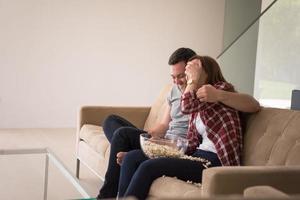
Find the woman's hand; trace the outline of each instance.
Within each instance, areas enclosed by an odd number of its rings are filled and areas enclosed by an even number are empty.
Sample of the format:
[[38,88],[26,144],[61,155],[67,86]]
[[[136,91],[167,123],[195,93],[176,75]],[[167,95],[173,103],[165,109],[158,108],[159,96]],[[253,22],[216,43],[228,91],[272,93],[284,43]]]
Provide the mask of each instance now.
[[190,80],[192,80],[196,82],[196,84],[199,80],[201,75],[202,69],[202,65],[200,60],[199,59],[195,59],[187,63],[185,73],[187,75],[187,79]]

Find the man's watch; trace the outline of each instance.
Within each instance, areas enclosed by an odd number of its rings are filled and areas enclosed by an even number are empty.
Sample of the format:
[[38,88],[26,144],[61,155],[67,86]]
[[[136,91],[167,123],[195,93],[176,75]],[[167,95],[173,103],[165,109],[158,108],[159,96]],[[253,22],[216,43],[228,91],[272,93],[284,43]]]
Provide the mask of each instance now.
[[196,81],[192,79],[189,79],[187,82],[188,85],[195,84],[196,84]]

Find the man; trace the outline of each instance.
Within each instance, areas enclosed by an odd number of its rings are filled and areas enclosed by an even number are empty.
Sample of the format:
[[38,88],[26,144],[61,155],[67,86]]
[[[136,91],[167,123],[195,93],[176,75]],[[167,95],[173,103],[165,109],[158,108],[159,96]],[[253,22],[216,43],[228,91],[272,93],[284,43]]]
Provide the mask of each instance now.
[[[132,124],[126,120],[118,116],[114,115],[109,116],[105,121],[103,127],[106,136],[111,144],[110,158],[107,171],[105,177],[105,181],[97,198],[99,199],[106,198],[113,198],[117,196],[118,186],[119,182],[120,168],[119,164],[121,164],[123,158],[126,153],[127,152],[134,149],[140,149],[139,136],[142,132],[147,132],[153,136],[161,137],[167,133],[184,136],[187,132],[188,124],[188,115],[181,114],[180,99],[183,91],[184,91],[187,84],[185,69],[188,60],[196,54],[194,51],[188,48],[179,48],[170,56],[168,64],[171,66],[171,76],[174,84],[167,98],[168,104],[161,121],[154,127],[146,131],[138,129]],[[209,85],[206,85],[197,92],[197,97],[204,101],[213,102],[218,101],[243,112],[255,112],[259,110],[259,103],[252,97],[248,95],[229,92],[218,90]]]

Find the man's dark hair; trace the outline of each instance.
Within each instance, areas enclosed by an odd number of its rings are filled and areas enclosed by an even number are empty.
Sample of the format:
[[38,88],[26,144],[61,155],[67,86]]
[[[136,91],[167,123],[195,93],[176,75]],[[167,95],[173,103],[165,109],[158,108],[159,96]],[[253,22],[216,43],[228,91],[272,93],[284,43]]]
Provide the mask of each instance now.
[[183,61],[183,62],[187,63],[189,59],[195,55],[197,54],[191,49],[189,48],[180,48],[176,50],[170,57],[168,63],[169,65],[173,65]]

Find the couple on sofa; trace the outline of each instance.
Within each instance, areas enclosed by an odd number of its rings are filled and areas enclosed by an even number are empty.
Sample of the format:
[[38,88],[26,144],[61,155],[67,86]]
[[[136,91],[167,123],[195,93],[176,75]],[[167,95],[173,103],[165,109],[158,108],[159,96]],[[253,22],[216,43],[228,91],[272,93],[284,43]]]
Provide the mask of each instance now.
[[211,163],[210,167],[226,165],[239,165],[242,145],[242,137],[240,117],[238,111],[247,112],[254,112],[258,111],[260,107],[258,102],[252,97],[248,95],[236,93],[232,85],[225,80],[218,64],[215,60],[207,56],[199,56],[192,50],[188,48],[178,48],[170,57],[168,62],[171,67],[171,75],[174,84],[167,98],[168,105],[164,113],[161,123],[149,130],[142,130],[138,129],[132,124],[122,117],[114,115],[109,116],[105,121],[103,127],[106,136],[111,144],[111,148],[108,168],[105,177],[105,181],[97,198],[100,199],[107,198],[133,196],[143,200],[147,197],[151,184],[155,179],[164,175],[178,178],[185,181],[201,182],[203,166],[201,162],[196,161],[172,158],[164,158],[148,159],[141,150],[139,139],[140,134],[146,132],[155,137],[160,137],[166,134],[174,134],[180,136],[186,136],[189,141],[188,154],[194,157],[200,157],[210,161]]

